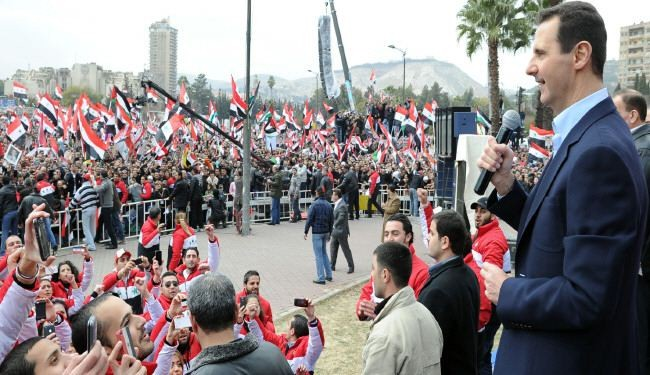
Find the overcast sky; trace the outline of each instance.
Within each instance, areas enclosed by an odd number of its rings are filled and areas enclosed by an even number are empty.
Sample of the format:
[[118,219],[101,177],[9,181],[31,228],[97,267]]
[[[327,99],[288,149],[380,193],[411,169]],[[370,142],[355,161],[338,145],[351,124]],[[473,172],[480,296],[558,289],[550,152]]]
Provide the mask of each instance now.
[[[95,62],[109,70],[139,72],[148,66],[148,29],[151,23],[169,16],[172,26],[178,29],[178,72],[193,74],[204,73],[211,79],[227,80],[232,73],[236,78],[245,76],[246,0],[197,1],[193,0],[123,1],[87,1],[75,0],[57,1],[1,0],[0,5],[0,31],[1,39],[0,78],[8,78],[19,68],[47,66],[70,68],[73,63]],[[454,63],[480,83],[487,85],[486,51],[480,51],[470,60],[465,53],[465,41],[457,41],[456,15],[465,2],[460,0],[336,0],[335,4],[349,67],[366,63],[400,60],[402,55],[386,46],[392,44],[407,50],[407,58],[433,58]],[[317,35],[317,19],[325,13],[325,2],[314,0],[253,0],[252,5],[252,74],[270,74],[291,79],[309,76],[308,69],[318,69]],[[608,59],[618,59],[620,26],[650,20],[648,0],[594,0],[593,3],[604,17],[608,33]],[[500,51],[501,83],[507,88],[535,85],[532,79],[523,73],[531,51],[523,49],[515,55]],[[341,69],[337,50],[334,54],[334,69]],[[332,29],[332,48],[336,49],[336,40]]]

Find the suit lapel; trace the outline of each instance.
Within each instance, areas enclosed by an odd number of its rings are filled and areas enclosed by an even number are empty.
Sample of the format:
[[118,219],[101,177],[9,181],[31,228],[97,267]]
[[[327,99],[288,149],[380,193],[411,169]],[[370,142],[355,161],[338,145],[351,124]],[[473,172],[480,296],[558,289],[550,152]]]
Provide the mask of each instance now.
[[571,146],[580,140],[587,129],[594,123],[615,110],[612,100],[608,97],[593,108],[584,116],[569,133],[557,153],[546,166],[537,186],[533,190],[525,203],[522,216],[524,224],[518,234],[518,243],[520,242],[527,231],[531,221],[536,214],[542,202],[546,196],[557,175],[568,156],[568,152]]

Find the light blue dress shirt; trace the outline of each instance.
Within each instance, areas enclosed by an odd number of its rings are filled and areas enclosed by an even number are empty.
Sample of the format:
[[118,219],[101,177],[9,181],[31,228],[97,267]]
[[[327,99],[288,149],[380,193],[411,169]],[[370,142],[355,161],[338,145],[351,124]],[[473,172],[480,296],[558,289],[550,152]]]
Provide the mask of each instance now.
[[602,88],[568,107],[555,117],[553,121],[553,130],[555,134],[552,139],[554,155],[560,148],[562,143],[566,138],[570,132],[585,115],[588,112],[599,103],[607,98],[609,94],[606,88]]

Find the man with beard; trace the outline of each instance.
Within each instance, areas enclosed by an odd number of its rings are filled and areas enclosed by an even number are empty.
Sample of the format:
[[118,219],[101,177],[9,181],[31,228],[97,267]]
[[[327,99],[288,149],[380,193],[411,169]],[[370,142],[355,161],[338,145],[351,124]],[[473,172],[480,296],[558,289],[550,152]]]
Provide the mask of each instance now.
[[236,294],[235,299],[237,304],[244,297],[250,294],[254,294],[257,295],[262,309],[264,318],[262,322],[267,330],[275,332],[275,328],[270,303],[259,294],[260,276],[256,270],[248,270],[244,276],[244,288]]

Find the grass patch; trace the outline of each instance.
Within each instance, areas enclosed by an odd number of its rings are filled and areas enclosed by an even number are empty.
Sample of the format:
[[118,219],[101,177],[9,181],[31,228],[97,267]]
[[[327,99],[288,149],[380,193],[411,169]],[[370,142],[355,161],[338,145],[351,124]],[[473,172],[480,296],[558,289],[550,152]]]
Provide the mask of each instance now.
[[[355,315],[355,305],[361,289],[361,284],[326,300],[316,305],[316,316],[322,321],[325,337],[325,346],[315,368],[315,373],[321,375],[328,375],[357,374],[361,373],[361,355],[368,333],[370,322],[360,322]],[[291,315],[275,322],[278,332],[286,332]]]

